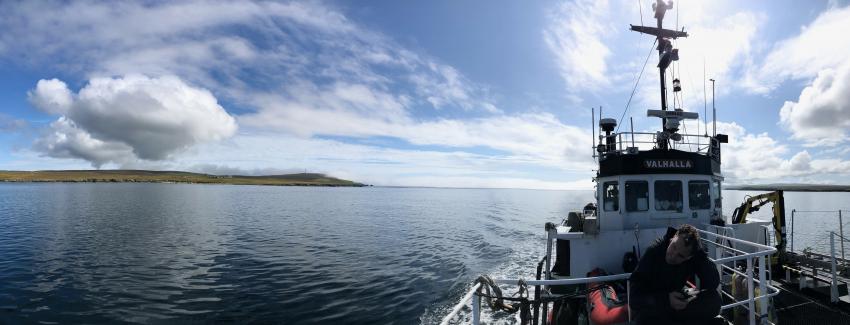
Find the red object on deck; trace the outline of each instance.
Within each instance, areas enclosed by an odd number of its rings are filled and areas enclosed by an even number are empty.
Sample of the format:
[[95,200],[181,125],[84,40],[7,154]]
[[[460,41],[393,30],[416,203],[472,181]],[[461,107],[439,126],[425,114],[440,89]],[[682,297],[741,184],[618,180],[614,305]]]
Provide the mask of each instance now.
[[[618,324],[624,324],[628,322],[628,304],[617,304],[618,299],[615,290],[609,285],[602,283],[589,283],[588,288],[602,287],[597,290],[592,291],[588,296],[590,307],[589,317],[593,324],[601,325]],[[589,273],[588,276],[597,276],[604,272],[598,269]]]

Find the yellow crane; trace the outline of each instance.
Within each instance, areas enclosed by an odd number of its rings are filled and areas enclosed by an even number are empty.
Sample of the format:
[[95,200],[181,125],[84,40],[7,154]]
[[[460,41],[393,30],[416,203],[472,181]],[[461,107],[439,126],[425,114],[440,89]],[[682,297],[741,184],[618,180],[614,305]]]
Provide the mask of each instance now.
[[732,217],[732,224],[739,224],[746,223],[746,219],[748,215],[759,210],[763,206],[769,203],[773,203],[772,209],[773,215],[772,219],[777,241],[776,247],[780,255],[785,252],[786,242],[786,226],[784,196],[784,190],[778,190],[754,196],[748,196],[742,204],[734,210]]

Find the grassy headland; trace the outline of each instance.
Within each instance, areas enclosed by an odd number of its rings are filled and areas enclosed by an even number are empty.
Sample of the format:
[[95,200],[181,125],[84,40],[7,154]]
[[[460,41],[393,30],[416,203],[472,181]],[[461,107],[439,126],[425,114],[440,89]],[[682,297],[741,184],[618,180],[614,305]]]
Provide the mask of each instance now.
[[47,170],[43,171],[0,171],[0,182],[139,182],[162,183],[188,183],[211,184],[260,185],[293,186],[351,186],[358,187],[367,185],[351,181],[339,179],[316,173],[305,173],[281,175],[253,176],[231,175],[214,175],[176,171],[121,170]]

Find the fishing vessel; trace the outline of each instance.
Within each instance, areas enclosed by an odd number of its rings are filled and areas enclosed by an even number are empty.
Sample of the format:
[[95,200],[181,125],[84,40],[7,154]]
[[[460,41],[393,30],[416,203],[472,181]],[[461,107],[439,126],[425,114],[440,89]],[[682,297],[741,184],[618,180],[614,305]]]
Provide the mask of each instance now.
[[[594,136],[593,156],[598,165],[595,177],[595,201],[568,214],[561,222],[544,224],[546,239],[534,279],[495,279],[485,276],[478,278],[459,302],[443,319],[443,323],[479,323],[483,300],[493,312],[513,314],[517,322],[524,324],[627,324],[634,321],[629,301],[631,286],[629,279],[644,250],[670,229],[687,223],[696,227],[707,255],[714,264],[721,280],[718,288],[700,288],[704,290],[717,290],[723,301],[717,322],[740,324],[788,324],[806,320],[800,316],[812,311],[830,323],[847,322],[850,318],[841,304],[846,293],[847,260],[836,256],[834,248],[831,255],[798,254],[787,250],[784,191],[806,190],[812,187],[766,186],[757,189],[768,193],[748,198],[730,217],[723,214],[722,200],[724,179],[721,169],[722,145],[729,142],[728,136],[716,133],[690,134],[681,131],[684,121],[699,118],[698,113],[668,106],[668,92],[676,97],[681,90],[679,79],[671,73],[672,87],[668,87],[668,67],[679,59],[679,50],[673,46],[675,39],[689,36],[685,30],[664,29],[663,22],[665,13],[672,8],[672,2],[656,0],[652,5],[657,26],[630,26],[632,31],[653,36],[657,51],[660,82],[660,109],[649,109],[646,116],[660,120],[661,128],[656,132],[618,131],[621,121],[593,113]],[[769,202],[773,204],[773,217],[762,220],[747,216]],[[806,288],[823,288],[828,286],[829,298],[817,297]],[[805,302],[792,307],[794,299]]]

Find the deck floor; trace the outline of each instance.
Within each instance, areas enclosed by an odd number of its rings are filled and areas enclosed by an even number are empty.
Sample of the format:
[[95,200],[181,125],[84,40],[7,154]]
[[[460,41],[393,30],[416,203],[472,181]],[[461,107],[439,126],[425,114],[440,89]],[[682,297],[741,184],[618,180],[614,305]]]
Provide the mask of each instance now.
[[823,299],[819,297],[819,293],[809,290],[799,291],[775,281],[775,286],[780,288],[780,292],[773,300],[778,320],[777,324],[785,324],[794,325],[799,324],[812,325],[845,324],[850,325],[850,313],[848,313],[847,303],[843,302],[836,305],[830,304],[827,297]]

